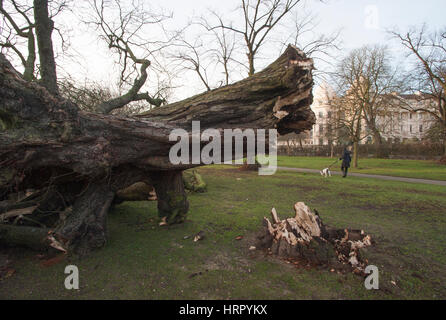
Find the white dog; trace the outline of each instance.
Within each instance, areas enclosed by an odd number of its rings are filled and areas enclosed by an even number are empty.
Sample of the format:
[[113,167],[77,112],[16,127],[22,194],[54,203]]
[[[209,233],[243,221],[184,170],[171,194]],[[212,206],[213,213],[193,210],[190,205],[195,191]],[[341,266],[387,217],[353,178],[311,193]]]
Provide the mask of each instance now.
[[320,172],[321,176],[325,177],[326,178],[331,177],[331,172],[329,168],[326,168],[321,171]]

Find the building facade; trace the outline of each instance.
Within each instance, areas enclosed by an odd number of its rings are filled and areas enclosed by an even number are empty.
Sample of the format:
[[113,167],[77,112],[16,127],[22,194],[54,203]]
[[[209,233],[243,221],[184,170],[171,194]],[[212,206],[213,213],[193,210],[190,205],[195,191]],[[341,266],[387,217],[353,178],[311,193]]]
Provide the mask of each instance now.
[[[429,109],[429,101],[422,98],[420,94],[408,95],[395,93],[386,97],[391,102],[383,115],[377,117],[376,122],[384,142],[402,143],[418,141],[422,140],[429,129],[435,122],[435,118],[428,112],[411,112],[410,109],[424,108]],[[334,91],[327,85],[322,85],[315,90],[314,95],[314,101],[311,107],[316,116],[316,122],[308,136],[309,138],[304,140],[304,145],[326,145],[330,144],[333,117],[335,113],[329,102],[335,95]],[[364,144],[373,142],[372,134],[368,134],[368,129],[364,120],[362,123],[363,138],[360,143]]]

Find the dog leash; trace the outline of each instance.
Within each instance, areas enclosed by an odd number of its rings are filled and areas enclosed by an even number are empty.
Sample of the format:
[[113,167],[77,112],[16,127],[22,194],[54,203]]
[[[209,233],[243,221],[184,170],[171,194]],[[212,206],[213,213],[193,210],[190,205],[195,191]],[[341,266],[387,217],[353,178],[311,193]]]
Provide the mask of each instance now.
[[330,168],[340,161],[341,160],[338,160],[336,161],[327,168]]

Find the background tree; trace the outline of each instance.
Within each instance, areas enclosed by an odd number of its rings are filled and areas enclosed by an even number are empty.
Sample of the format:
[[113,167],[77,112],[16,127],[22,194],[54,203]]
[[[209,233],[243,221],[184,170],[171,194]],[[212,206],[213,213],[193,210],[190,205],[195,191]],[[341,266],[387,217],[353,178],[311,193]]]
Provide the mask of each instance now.
[[[118,63],[121,67],[120,78],[120,87],[124,93],[100,104],[96,111],[106,114],[137,101],[145,101],[152,106],[159,106],[166,101],[160,94],[158,89],[158,95],[152,95],[147,92],[141,92],[149,76],[148,71],[149,67],[167,72],[159,61],[161,51],[171,45],[176,35],[168,35],[161,24],[171,15],[150,13],[144,8],[144,1],[126,1],[124,6],[124,1],[116,0],[112,1],[96,0],[91,3],[93,14],[92,19],[86,22],[94,25],[99,32],[100,39],[106,42],[110,50],[118,56]],[[157,37],[149,33],[147,26],[156,29]]]
[[216,62],[217,66],[221,67],[224,78],[220,83],[224,85],[228,85],[233,75],[234,70],[233,65],[241,67],[247,71],[248,67],[237,59],[237,53],[242,47],[240,40],[236,33],[224,27],[220,16],[211,10],[210,15],[219,22],[220,27],[212,27],[212,23],[208,21],[211,19],[202,17],[199,20],[198,24],[210,33],[208,37],[209,41],[208,43],[213,44],[209,50],[210,58]]
[[[286,27],[290,34],[282,40],[282,46],[286,47],[290,42],[306,53],[306,55],[314,59],[316,68],[314,74],[316,78],[322,78],[325,82],[325,79],[330,74],[326,71],[333,66],[333,61],[337,61],[338,55],[341,49],[341,42],[340,40],[341,30],[335,30],[329,34],[321,34],[317,32],[319,23],[317,15],[310,12],[303,11],[301,12],[293,12],[291,22]],[[319,67],[320,64],[324,64],[324,68]]]
[[368,134],[363,130],[364,122],[364,106],[358,102],[355,96],[347,92],[347,94],[337,95],[330,99],[328,103],[333,111],[332,121],[330,123],[332,127],[331,131],[336,133],[336,140],[340,143],[345,145],[350,144],[353,146],[353,167],[358,168],[359,152],[359,145],[362,140],[367,137]]
[[[0,13],[3,17],[3,29],[0,35],[0,46],[2,50],[12,61],[19,60],[23,71],[23,78],[28,81],[37,80],[39,72],[42,78],[42,82],[49,86],[51,90],[56,91],[57,87],[54,82],[55,76],[55,56],[44,46],[53,44],[47,44],[50,37],[54,29],[60,37],[63,43],[62,50],[66,51],[66,47],[67,43],[64,32],[59,26],[55,26],[52,20],[59,14],[70,7],[71,1],[67,0],[37,1],[38,6],[38,20],[34,18],[35,1],[27,0],[0,0]],[[42,48],[38,47],[36,42],[37,34],[37,28],[41,36],[38,40]],[[42,56],[43,62],[37,60],[41,56],[37,54],[37,50],[42,50]]]
[[54,28],[54,22],[49,14],[48,0],[34,0],[34,13],[35,25],[40,63],[40,68],[41,80],[44,87],[46,87],[48,91],[54,95],[59,95],[57,80],[56,64],[53,47],[52,36]]
[[339,95],[344,95],[350,106],[347,108],[353,108],[362,114],[355,114],[358,112],[348,112],[356,119],[363,119],[366,126],[365,130],[370,132],[373,138],[373,142],[376,147],[377,157],[381,157],[382,130],[385,126],[383,122],[386,118],[385,116],[390,112],[391,100],[385,98],[385,96],[399,89],[401,85],[397,77],[397,69],[390,66],[389,55],[386,47],[380,46],[365,46],[361,48],[353,50],[350,54],[341,61],[334,76],[335,80],[339,86]]
[[172,56],[173,61],[179,66],[176,72],[180,72],[186,70],[194,72],[198,77],[200,81],[204,86],[207,91],[210,91],[212,85],[208,76],[208,71],[211,67],[212,62],[209,61],[210,55],[210,49],[205,47],[201,38],[201,36],[194,38],[196,39],[192,42],[187,41],[183,35],[183,39],[176,45],[176,49]]
[[214,14],[218,21],[207,29],[212,30],[224,29],[232,31],[243,39],[245,46],[245,50],[247,58],[248,72],[249,77],[255,73],[255,59],[258,54],[260,49],[265,43],[272,31],[285,16],[290,13],[293,8],[301,1],[299,0],[241,0],[240,10],[243,14],[243,23],[240,25],[231,21],[225,21],[222,15],[215,13]]
[[418,96],[421,103],[417,106],[413,106],[405,105],[404,108],[412,112],[426,112],[434,117],[438,123],[437,125],[443,133],[444,155],[446,158],[446,29],[435,32],[429,33],[425,25],[420,28],[414,28],[404,33],[400,33],[396,31],[392,32],[393,36],[399,40],[405,48],[409,49],[409,56],[414,57],[416,62],[414,67],[407,79],[411,79],[411,91],[421,93]]

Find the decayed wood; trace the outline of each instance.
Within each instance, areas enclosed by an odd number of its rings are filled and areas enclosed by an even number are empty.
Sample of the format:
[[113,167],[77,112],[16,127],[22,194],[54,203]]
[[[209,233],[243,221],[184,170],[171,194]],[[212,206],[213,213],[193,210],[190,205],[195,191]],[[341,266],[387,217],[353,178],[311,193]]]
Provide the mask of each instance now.
[[51,170],[56,169],[67,178],[67,174],[72,172],[73,180],[79,180],[81,176],[95,178],[109,174],[112,167],[118,174],[124,165],[150,170],[182,169],[197,165],[171,165],[168,159],[170,148],[175,143],[168,138],[171,131],[176,128],[190,129],[192,120],[200,121],[202,130],[210,127],[218,129],[245,128],[276,128],[281,133],[298,132],[311,128],[314,122],[314,115],[310,108],[312,101],[312,61],[296,48],[290,46],[280,58],[263,71],[232,85],[224,87],[163,107],[157,108],[137,118],[130,118],[81,112],[74,104],[53,96],[37,84],[24,81],[18,76],[11,66],[6,63],[0,63],[0,117],[6,128],[0,132],[0,191],[5,192],[6,186],[32,184],[19,173],[27,170],[29,176],[40,170],[39,174],[51,174]]
[[313,101],[312,90],[313,85],[312,72],[314,67],[312,59],[307,58],[305,54],[295,47],[290,45],[282,55],[273,63],[262,71],[237,83],[210,91],[161,108],[156,108],[142,115],[154,121],[159,121],[174,125],[178,127],[190,128],[192,120],[200,120],[202,128],[248,128],[257,129],[276,128],[280,134],[310,130],[316,119],[310,107]]
[[[219,130],[240,128],[265,129],[276,129],[282,134],[310,129],[316,119],[311,109],[313,80],[312,76],[313,62],[295,47],[289,46],[279,58],[264,70],[244,80],[164,107],[156,108],[145,114],[132,118],[83,112],[73,103],[51,94],[37,83],[25,81],[0,53],[0,202],[6,200],[9,193],[29,189],[38,190],[54,186],[55,190],[54,199],[61,198],[54,210],[61,210],[72,205],[73,210],[58,230],[59,242],[94,248],[101,246],[106,242],[106,212],[116,192],[140,181],[153,185],[156,190],[160,218],[167,224],[184,221],[188,208],[188,204],[181,176],[182,170],[201,165],[197,164],[172,165],[168,157],[171,146],[177,142],[168,140],[173,129],[182,128],[190,133],[192,121],[200,121],[201,129],[214,128]],[[93,185],[99,192],[90,194]]]
[[300,201],[294,205],[295,217],[281,220],[274,208],[271,211],[271,221],[265,217],[264,220],[264,229],[262,233],[258,238],[259,242],[258,246],[262,248],[266,248],[274,254],[284,257],[299,258],[303,258],[314,264],[334,265],[347,264],[357,271],[363,271],[365,267],[365,263],[360,255],[360,249],[367,247],[372,245],[372,238],[361,230],[339,229],[335,229],[325,226],[320,219],[319,215],[310,210],[310,208]]

